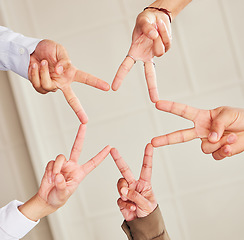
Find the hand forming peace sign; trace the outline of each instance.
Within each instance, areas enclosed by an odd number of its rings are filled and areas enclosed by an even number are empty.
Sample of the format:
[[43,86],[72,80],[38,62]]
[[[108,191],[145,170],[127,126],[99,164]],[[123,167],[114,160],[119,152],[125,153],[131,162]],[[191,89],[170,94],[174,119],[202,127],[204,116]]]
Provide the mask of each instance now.
[[82,165],[78,164],[79,157],[82,150],[83,141],[84,141],[86,126],[81,124],[68,161],[66,159],[63,155],[58,155],[55,161],[50,161],[47,165],[45,173],[41,183],[41,185],[37,195],[46,203],[56,209],[62,206],[74,192],[77,188],[82,180],[94,169],[104,160],[109,153],[111,148],[110,146],[106,146],[103,150],[90,160]]
[[159,99],[156,81],[156,76],[153,59],[155,55],[158,57],[163,55],[170,48],[171,42],[171,29],[169,17],[165,13],[155,10],[151,9],[147,9],[138,15],[135,27],[133,33],[131,46],[129,50],[128,54],[120,66],[117,72],[111,87],[114,91],[118,90],[123,80],[127,74],[131,69],[136,61],[144,61],[145,75],[148,87],[149,95],[152,102],[156,103]]
[[151,144],[148,144],[145,149],[144,159],[139,180],[135,180],[134,176],[126,163],[115,148],[111,149],[111,154],[119,170],[124,178],[119,179],[117,187],[121,198],[118,199],[118,205],[122,214],[126,221],[131,221],[137,218],[144,217],[150,214],[157,207],[157,203],[154,194],[152,190],[151,182],[152,168],[153,148]]
[[230,107],[221,107],[211,110],[203,110],[191,107],[184,104],[161,100],[156,103],[156,108],[163,111],[171,113],[192,121],[194,124],[193,128],[181,130],[154,138],[151,140],[154,147],[162,146],[179,143],[190,141],[196,138],[201,138],[202,142],[202,149],[204,153],[212,153],[214,159],[219,160],[239,153],[244,151],[244,110]]
[[44,94],[51,91],[54,92],[60,89],[63,93],[67,101],[81,122],[82,123],[87,123],[88,119],[86,114],[80,103],[79,99],[78,99],[70,86],[72,82],[80,82],[105,91],[108,91],[110,88],[109,84],[102,80],[94,76],[77,69],[77,68],[72,65],[67,53],[65,49],[62,45],[56,43],[50,40],[42,40],[37,46],[34,52],[30,55],[29,74],[29,78],[35,89],[40,93]]

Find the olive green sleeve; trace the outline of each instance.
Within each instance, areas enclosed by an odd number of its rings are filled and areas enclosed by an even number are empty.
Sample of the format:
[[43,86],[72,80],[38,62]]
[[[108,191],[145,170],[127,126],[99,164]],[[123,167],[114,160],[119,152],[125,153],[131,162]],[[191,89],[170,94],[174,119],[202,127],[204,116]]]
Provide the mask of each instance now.
[[145,217],[136,219],[128,222],[124,221],[122,225],[122,228],[126,234],[129,240],[152,240],[150,239],[157,240],[170,240],[169,236],[165,228],[165,225],[158,205],[157,207],[152,213]]

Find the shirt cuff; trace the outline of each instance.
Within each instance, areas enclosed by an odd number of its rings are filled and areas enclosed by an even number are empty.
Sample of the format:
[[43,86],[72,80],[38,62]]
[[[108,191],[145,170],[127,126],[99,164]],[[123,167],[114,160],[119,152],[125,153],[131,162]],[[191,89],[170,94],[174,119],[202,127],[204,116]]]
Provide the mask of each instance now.
[[19,206],[23,204],[23,203],[16,200],[14,200],[4,207],[0,209],[0,227],[4,232],[10,236],[18,239],[22,238],[39,223],[39,219],[37,222],[32,221],[24,216],[18,209]]
[[10,70],[14,72],[27,79],[28,79],[28,73],[30,58],[30,56],[34,51],[36,47],[41,40],[42,39],[37,39],[29,37],[23,36],[22,34],[14,32],[11,30],[7,28],[0,26],[0,47],[1,45],[0,53],[1,57],[0,61],[2,61],[1,64],[4,68],[0,70]]
[[140,240],[148,240],[156,238],[165,234],[165,238],[166,236],[168,237],[164,240],[169,239],[165,226],[162,215],[160,211],[159,206],[157,206],[155,210],[152,213],[145,217],[136,219],[128,222],[124,221],[122,225],[122,228],[127,235],[129,239]]
[[35,51],[36,47],[41,40],[27,37],[25,37],[21,35],[14,41],[16,42],[12,42],[10,46],[10,50],[11,52],[9,61],[11,68],[12,71],[25,78],[28,79],[28,72],[30,60],[30,55]]

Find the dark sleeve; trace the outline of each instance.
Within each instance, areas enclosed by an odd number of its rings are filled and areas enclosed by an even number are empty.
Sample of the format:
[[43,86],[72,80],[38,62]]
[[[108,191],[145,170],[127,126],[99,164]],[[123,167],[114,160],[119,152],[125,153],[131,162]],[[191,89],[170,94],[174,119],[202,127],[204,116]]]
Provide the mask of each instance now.
[[162,215],[160,211],[159,206],[157,206],[155,210],[152,213],[147,216],[143,218],[138,218],[134,220],[128,222],[124,221],[122,225],[122,228],[126,234],[129,240],[170,240],[169,236],[165,228],[165,226]]

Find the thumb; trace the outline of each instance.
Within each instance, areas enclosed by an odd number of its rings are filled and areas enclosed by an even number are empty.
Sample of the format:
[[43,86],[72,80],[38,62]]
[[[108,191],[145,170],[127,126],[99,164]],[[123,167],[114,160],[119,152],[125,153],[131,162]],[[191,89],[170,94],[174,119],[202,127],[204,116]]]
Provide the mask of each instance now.
[[149,39],[154,40],[159,36],[157,29],[156,31],[156,26],[155,26],[151,23],[150,22],[148,18],[144,17],[143,17],[139,20],[138,25],[138,27],[141,28],[142,33],[146,35]]
[[129,189],[125,187],[124,186],[121,190],[122,195],[128,199],[129,200],[135,203],[138,207],[142,208],[148,205],[148,200],[146,199],[140,194],[137,191]]
[[63,73],[64,69],[66,69],[70,67],[71,66],[71,62],[68,55],[66,50],[65,49],[62,45],[58,44],[57,47],[57,63],[55,67],[55,70],[56,74],[60,74],[59,75]]
[[59,60],[55,67],[55,70],[56,74],[61,75],[64,71],[64,69],[66,69],[70,67],[71,65],[71,61],[68,59],[62,59],[60,60]]
[[65,195],[67,195],[66,192],[67,194],[66,189],[66,184],[64,176],[61,174],[57,174],[55,178],[55,184],[57,191],[58,196],[61,201],[65,201],[67,196]]
[[208,138],[209,142],[214,143],[218,142],[222,136],[227,127],[231,125],[232,123],[232,119],[230,115],[229,115],[227,111],[221,111],[213,120],[210,128],[210,132]]

